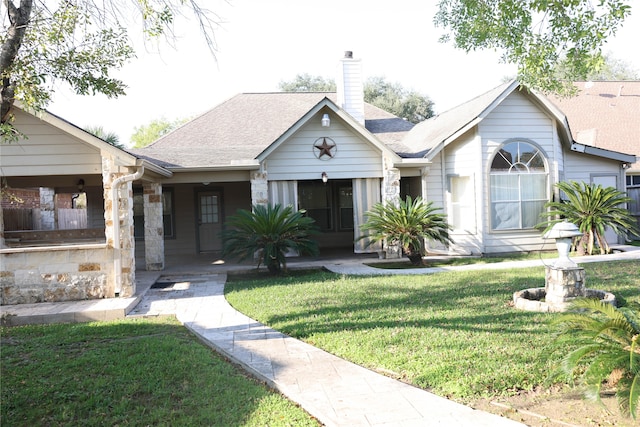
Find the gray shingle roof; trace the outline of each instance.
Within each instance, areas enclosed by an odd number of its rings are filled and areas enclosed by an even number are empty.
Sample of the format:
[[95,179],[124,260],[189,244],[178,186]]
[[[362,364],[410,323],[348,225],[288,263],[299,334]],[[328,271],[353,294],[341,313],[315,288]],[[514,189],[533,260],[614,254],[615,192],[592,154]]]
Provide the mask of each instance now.
[[[326,97],[335,103],[336,93],[313,93],[293,92],[291,93],[250,93],[240,94],[233,97],[142,149],[130,150],[135,154],[167,168],[188,168],[225,166],[252,161],[291,127],[303,116]],[[382,142],[389,145],[391,149],[403,147],[399,142],[404,134],[414,126],[406,121],[369,104],[365,104],[366,128]]]
[[509,82],[499,86],[460,105],[424,121],[418,124],[407,134],[402,142],[409,149],[408,156],[424,156],[431,150],[450,137],[480,116],[513,82]]

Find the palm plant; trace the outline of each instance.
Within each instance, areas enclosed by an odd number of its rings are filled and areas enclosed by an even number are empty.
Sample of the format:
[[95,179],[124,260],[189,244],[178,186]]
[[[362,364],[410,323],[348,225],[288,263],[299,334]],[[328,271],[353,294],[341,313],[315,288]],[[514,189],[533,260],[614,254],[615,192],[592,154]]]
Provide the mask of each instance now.
[[615,385],[619,406],[623,413],[635,419],[640,397],[640,311],[636,308],[618,308],[595,299],[581,299],[574,302],[575,311],[564,314],[553,322],[559,331],[553,346],[565,352],[568,347],[569,351],[562,359],[559,367],[560,371],[572,378],[578,377],[581,383],[586,386],[585,397],[598,402],[602,384],[607,380]]
[[432,202],[426,202],[418,196],[414,201],[409,195],[405,200],[401,200],[398,206],[390,203],[386,204],[378,203],[367,213],[367,221],[360,228],[366,235],[361,238],[370,238],[370,244],[385,241],[390,245],[398,245],[414,265],[420,264],[424,253],[423,244],[424,239],[434,240],[448,245],[453,242],[448,233],[452,228],[448,223],[445,214],[437,213],[438,208],[434,207]]
[[252,211],[240,210],[226,222],[229,228],[222,231],[223,251],[223,256],[235,256],[242,260],[259,256],[258,268],[262,261],[271,273],[275,274],[286,270],[286,261],[285,254],[290,250],[313,255],[318,255],[318,246],[316,241],[310,239],[310,235],[315,232],[314,219],[304,216],[304,211],[294,211],[291,206],[283,207],[279,205],[272,206],[254,205]]
[[605,229],[609,226],[617,235],[634,234],[640,234],[640,230],[634,218],[628,210],[622,206],[631,201],[624,193],[612,187],[604,187],[600,185],[571,181],[556,183],[557,188],[566,195],[567,201],[554,201],[546,203],[545,207],[551,209],[541,215],[554,218],[540,224],[550,229],[555,223],[565,220],[576,224],[583,235],[577,247],[580,254],[586,253],[592,256],[596,242],[601,254],[610,253],[610,248],[604,237]]

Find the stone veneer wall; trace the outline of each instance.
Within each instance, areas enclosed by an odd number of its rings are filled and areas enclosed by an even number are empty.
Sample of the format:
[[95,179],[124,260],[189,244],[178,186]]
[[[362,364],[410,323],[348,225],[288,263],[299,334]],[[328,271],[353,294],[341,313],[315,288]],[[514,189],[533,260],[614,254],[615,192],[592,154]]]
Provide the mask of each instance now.
[[267,173],[259,172],[251,172],[251,197],[252,205],[266,205],[269,203],[268,194],[268,188]]
[[112,273],[112,250],[102,245],[89,245],[74,247],[55,247],[6,250],[0,255],[2,259],[0,274],[0,305],[95,299],[114,297],[113,281],[108,280]]
[[[135,295],[135,247],[133,217],[133,191],[131,182],[123,183],[117,191],[118,218],[113,219],[113,214],[111,190],[113,181],[117,178],[132,173],[126,168],[122,172],[112,158],[102,157],[102,168],[105,211],[105,233],[107,241],[107,246],[113,248],[113,257],[120,257],[121,267],[120,265],[121,288],[116,290],[121,297],[129,297]],[[114,220],[119,220],[119,236],[120,244],[118,248],[114,247],[115,240],[114,235]],[[116,271],[110,280],[115,281]]]
[[157,183],[143,183],[144,210],[144,219],[145,253],[146,269],[149,271],[158,271],[164,269],[165,260],[164,255],[164,236],[163,207],[162,186]]
[[51,188],[40,188],[40,226],[35,229],[48,230],[53,230],[56,228],[55,205],[55,189]]

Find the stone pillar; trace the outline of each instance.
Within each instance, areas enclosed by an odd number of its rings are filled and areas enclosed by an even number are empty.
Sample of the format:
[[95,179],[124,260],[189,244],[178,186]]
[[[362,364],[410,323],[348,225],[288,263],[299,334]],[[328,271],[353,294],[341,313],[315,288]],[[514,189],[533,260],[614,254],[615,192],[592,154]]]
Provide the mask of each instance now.
[[[385,158],[384,160],[385,168],[382,183],[382,204],[392,204],[395,206],[399,206],[400,198],[400,172],[398,168],[389,167],[391,161]],[[386,242],[384,243],[385,255],[387,259],[398,259],[402,257],[402,249],[397,245],[391,245]]]
[[162,186],[158,183],[143,183],[144,212],[144,224],[145,256],[146,270],[151,271],[163,270],[165,261],[164,254],[164,234],[163,207]]
[[[126,169],[123,173],[111,158],[102,157],[102,167],[105,211],[105,233],[107,245],[113,248],[114,270],[110,277],[109,286],[113,286],[114,292],[123,297],[133,296],[135,292],[135,248],[133,214],[133,194],[131,182],[122,183],[117,190],[116,201],[117,205],[113,207],[112,194],[112,184],[114,180],[129,173]],[[115,220],[119,225],[119,239],[115,237]],[[119,246],[115,241],[119,240]]]
[[128,181],[119,186],[119,213],[121,240],[121,257],[122,281],[120,295],[122,297],[132,297],[135,293],[135,245],[133,213],[133,191],[132,182]]
[[552,306],[562,307],[566,305],[574,299],[580,297],[586,296],[585,279],[585,270],[579,267],[571,268],[559,268],[552,266],[545,267],[545,299],[548,304]]
[[268,188],[267,173],[265,172],[255,171],[251,173],[251,199],[252,205],[267,205],[269,201],[268,198]]
[[383,190],[382,194],[383,198],[382,202],[385,204],[389,203],[393,204],[397,206],[399,204],[400,196],[400,171],[394,167],[389,169],[385,170],[385,174],[383,180]]
[[42,187],[39,189],[40,199],[40,228],[43,230],[56,230],[55,205],[55,189]]
[[6,246],[5,241],[4,228],[3,213],[3,209],[0,203],[0,249],[5,248]]

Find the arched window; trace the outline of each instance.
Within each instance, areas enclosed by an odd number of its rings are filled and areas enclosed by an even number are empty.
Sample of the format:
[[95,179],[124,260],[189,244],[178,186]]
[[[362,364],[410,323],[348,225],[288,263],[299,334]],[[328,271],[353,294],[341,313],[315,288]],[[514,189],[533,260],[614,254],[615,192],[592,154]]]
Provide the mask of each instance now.
[[490,173],[491,197],[491,226],[492,230],[521,229],[532,228],[541,221],[540,214],[544,209],[544,205],[548,200],[548,173],[545,159],[541,150],[530,143],[522,141],[507,142],[497,153],[492,161]]

